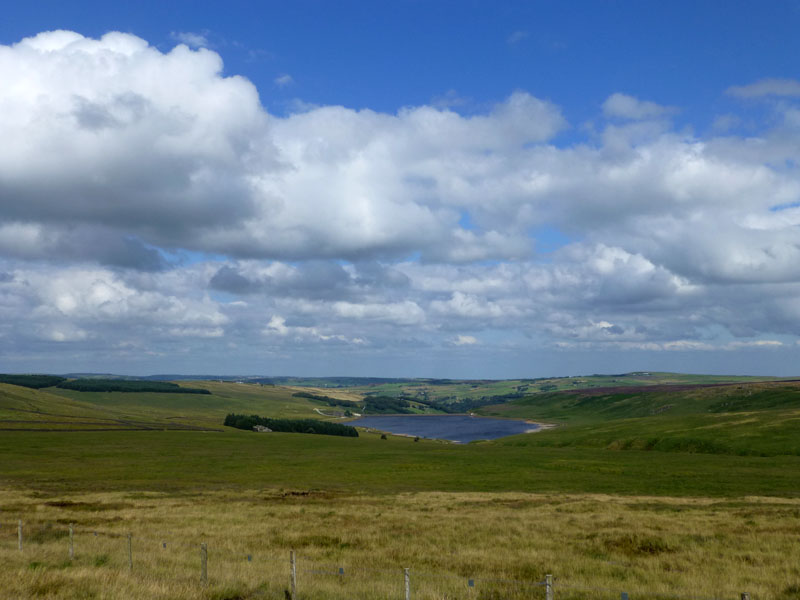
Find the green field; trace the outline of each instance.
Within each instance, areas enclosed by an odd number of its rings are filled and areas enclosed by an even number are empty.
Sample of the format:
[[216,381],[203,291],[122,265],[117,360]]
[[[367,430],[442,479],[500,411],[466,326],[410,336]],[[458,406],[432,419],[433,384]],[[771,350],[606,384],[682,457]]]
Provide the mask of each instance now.
[[537,447],[518,435],[500,442],[460,445],[424,441],[417,444],[408,438],[390,436],[386,441],[373,434],[350,438],[297,434],[255,434],[247,432],[118,432],[4,432],[0,441],[0,453],[4,458],[2,477],[5,486],[31,486],[54,494],[60,490],[85,491],[133,490],[186,491],[225,489],[257,489],[274,486],[388,494],[413,491],[488,491],[613,493],[643,495],[712,496],[770,495],[793,497],[800,495],[800,456],[758,457],[637,451],[608,451],[600,453],[593,449]]

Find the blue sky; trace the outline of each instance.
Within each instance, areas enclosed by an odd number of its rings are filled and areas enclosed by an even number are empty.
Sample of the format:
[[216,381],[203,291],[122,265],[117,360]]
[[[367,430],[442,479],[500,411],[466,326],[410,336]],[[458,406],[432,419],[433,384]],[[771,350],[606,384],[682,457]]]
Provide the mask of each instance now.
[[[684,121],[702,129],[731,103],[722,94],[729,87],[769,77],[793,77],[797,72],[799,5],[795,0],[760,3],[741,1],[693,2],[603,1],[573,2],[489,2],[412,0],[395,2],[319,1],[292,2],[145,2],[129,3],[85,2],[41,2],[8,6],[0,30],[4,44],[50,29],[70,29],[94,38],[112,30],[134,33],[165,50],[176,44],[174,33],[189,32],[204,36],[210,46],[224,57],[226,74],[242,74],[255,83],[270,111],[281,112],[283,103],[298,97],[309,103],[330,104],[392,112],[402,107],[424,104],[453,92],[476,105],[496,102],[518,88],[558,103],[573,124],[595,118],[599,106],[610,94],[621,91],[642,98],[657,98],[661,104],[680,106]],[[290,89],[277,89],[274,79],[287,73],[295,80]]]
[[800,2],[420,2],[238,2],[40,3],[8,7],[0,25],[1,129],[7,148],[0,161],[0,371],[232,372],[236,373],[470,377],[516,377],[644,370],[796,374],[800,328],[800,75],[798,71]]

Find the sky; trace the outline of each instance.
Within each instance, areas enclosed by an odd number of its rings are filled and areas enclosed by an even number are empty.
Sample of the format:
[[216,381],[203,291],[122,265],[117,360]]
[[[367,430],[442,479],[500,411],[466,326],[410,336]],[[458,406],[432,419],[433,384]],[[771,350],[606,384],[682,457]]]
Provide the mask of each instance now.
[[0,372],[79,372],[486,378],[543,377],[642,370],[791,376],[800,374],[800,24],[800,1],[437,1],[433,0],[229,2],[36,2],[5,7],[0,35]]

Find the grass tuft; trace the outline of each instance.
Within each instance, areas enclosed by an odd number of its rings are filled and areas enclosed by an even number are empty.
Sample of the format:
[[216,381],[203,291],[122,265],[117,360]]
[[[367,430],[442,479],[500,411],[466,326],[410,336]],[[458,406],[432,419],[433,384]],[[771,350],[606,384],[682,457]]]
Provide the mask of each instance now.
[[110,556],[107,554],[101,554],[96,556],[92,559],[91,564],[95,567],[102,567],[108,565],[110,561]]
[[632,533],[628,533],[619,536],[615,536],[604,540],[603,543],[607,550],[624,554],[631,556],[656,556],[665,553],[675,552],[675,548],[662,539],[657,537]]

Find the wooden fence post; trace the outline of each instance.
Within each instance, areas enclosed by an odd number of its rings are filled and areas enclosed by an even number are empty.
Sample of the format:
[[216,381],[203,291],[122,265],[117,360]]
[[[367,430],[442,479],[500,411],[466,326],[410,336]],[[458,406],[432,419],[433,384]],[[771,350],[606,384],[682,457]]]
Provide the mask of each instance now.
[[69,525],[69,559],[73,561],[74,555],[74,526],[71,522]]
[[553,578],[552,574],[547,574],[545,579],[546,595],[546,600],[553,600]]
[[129,570],[131,571],[133,570],[132,549],[132,535],[130,532],[128,535],[127,533],[128,550],[128,554]]
[[202,542],[200,547],[201,563],[201,582],[205,587],[208,583],[207,568],[207,544]]
[[18,521],[18,550],[22,552],[23,546],[23,522],[20,518]]
[[409,568],[404,568],[404,574],[405,596],[405,600],[410,600],[410,585]]
[[295,551],[291,549],[290,553],[291,575],[290,591],[291,593],[291,600],[296,600],[296,589],[297,585],[296,578],[296,560]]

